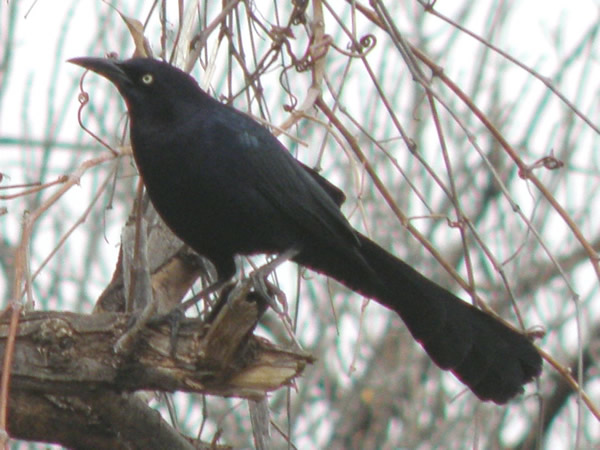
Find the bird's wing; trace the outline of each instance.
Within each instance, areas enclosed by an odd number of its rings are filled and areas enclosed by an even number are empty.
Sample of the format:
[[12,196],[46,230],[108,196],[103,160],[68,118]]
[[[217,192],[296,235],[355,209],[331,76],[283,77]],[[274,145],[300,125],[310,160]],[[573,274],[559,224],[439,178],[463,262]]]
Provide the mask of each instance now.
[[236,128],[231,132],[236,139],[240,150],[237,154],[246,168],[249,186],[257,191],[275,208],[296,224],[306,229],[314,236],[319,235],[326,239],[343,239],[355,245],[358,241],[354,231],[338,208],[345,199],[343,192],[323,178],[318,173],[297,161],[289,152],[268,130],[248,116],[232,109],[240,120],[231,126]]
[[323,177],[314,169],[310,167],[299,161],[298,160],[299,165],[322,187],[336,204],[340,208],[345,201],[346,197],[343,191]]

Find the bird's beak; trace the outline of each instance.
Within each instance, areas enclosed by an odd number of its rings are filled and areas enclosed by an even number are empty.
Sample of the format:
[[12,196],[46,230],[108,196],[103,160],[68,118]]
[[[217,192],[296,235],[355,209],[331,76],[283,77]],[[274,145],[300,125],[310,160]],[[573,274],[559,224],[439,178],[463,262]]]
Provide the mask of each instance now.
[[105,58],[83,57],[79,57],[70,59],[66,62],[68,62],[81,66],[98,74],[106,78],[118,86],[130,80],[126,73],[122,70],[117,61]]

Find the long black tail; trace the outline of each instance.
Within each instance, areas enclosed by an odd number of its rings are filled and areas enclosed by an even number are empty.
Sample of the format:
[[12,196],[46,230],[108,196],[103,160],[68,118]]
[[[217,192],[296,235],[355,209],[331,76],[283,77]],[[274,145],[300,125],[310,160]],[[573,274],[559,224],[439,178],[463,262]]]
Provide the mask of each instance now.
[[358,235],[361,242],[360,250],[349,250],[343,255],[339,252],[322,249],[303,252],[294,259],[298,262],[335,279],[353,290],[373,299],[398,313],[414,337],[423,347],[434,362],[443,369],[449,370],[466,385],[482,400],[502,404],[523,391],[523,386],[541,373],[542,359],[530,340],[523,334],[511,328],[492,316],[472,306],[423,276],[407,264],[392,255],[364,236]]

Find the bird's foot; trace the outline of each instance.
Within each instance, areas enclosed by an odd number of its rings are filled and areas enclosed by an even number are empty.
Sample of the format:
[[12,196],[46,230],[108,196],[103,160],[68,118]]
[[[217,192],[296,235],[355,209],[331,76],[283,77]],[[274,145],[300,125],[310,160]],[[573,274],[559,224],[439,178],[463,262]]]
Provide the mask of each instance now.
[[[291,259],[299,253],[299,249],[291,248],[280,254],[270,262],[260,267],[251,273],[248,278],[252,284],[256,293],[260,295],[277,314],[281,315],[287,312],[287,303],[285,295],[276,285],[267,280],[268,276],[283,263]],[[284,307],[284,311],[282,311],[278,304],[273,300],[275,296]]]

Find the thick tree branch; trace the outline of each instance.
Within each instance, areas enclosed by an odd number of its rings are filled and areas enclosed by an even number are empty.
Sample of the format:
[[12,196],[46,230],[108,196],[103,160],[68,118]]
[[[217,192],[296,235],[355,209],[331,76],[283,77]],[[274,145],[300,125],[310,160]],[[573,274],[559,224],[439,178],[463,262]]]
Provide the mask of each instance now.
[[[11,396],[9,430],[13,438],[57,442],[73,447],[85,447],[85,441],[72,442],[97,431],[94,448],[114,448],[111,443],[118,436],[124,440],[128,432],[134,442],[145,442],[148,430],[161,431],[155,422],[161,419],[148,407],[144,407],[133,396],[124,394],[142,390],[173,391],[177,390],[214,395],[261,399],[269,392],[289,384],[312,359],[306,354],[281,349],[251,334],[266,307],[257,295],[249,291],[248,284],[233,291],[210,323],[195,319],[183,319],[173,357],[171,351],[170,327],[166,324],[147,327],[141,334],[134,350],[128,355],[117,355],[113,349],[117,340],[128,327],[130,315],[116,313],[102,313],[87,315],[64,312],[31,312],[21,318],[15,347],[14,362],[11,374]],[[144,423],[134,428],[121,418],[124,408]],[[4,351],[9,322],[0,320],[0,351]],[[73,423],[81,422],[82,436],[73,431]],[[152,448],[186,448],[174,444]],[[171,439],[176,430],[165,431],[166,439]]]
[[[106,389],[116,392],[131,392],[148,389],[164,391],[179,390],[214,395],[260,399],[268,392],[287,384],[300,373],[311,358],[303,354],[281,349],[251,334],[258,320],[260,307],[253,294],[232,299],[222,308],[212,325],[196,319],[184,319],[180,328],[174,356],[170,356],[170,329],[168,324],[145,329],[133,353],[127,356],[115,354],[113,348],[116,341],[127,328],[129,315],[105,313],[90,316],[66,312],[32,312],[22,317],[17,337],[11,383],[12,389],[33,391],[54,395],[77,395],[100,389]],[[4,320],[0,324],[0,349],[4,351],[8,324]],[[229,355],[229,362],[223,363],[221,355]]]

